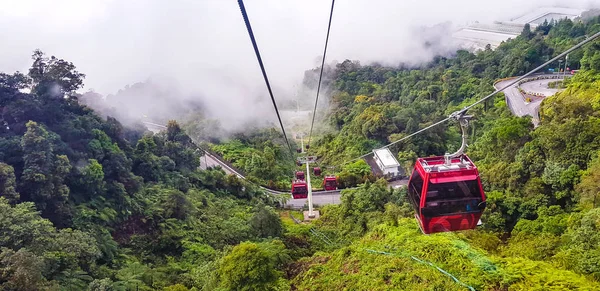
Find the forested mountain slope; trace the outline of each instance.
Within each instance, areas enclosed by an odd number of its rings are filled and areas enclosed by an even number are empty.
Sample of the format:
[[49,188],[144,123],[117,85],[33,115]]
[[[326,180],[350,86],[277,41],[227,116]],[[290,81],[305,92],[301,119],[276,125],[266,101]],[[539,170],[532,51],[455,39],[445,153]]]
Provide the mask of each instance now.
[[[302,290],[319,290],[343,287],[360,290],[467,290],[463,286],[432,266],[417,260],[425,260],[456,276],[460,281],[479,290],[595,290],[600,288],[600,220],[599,198],[600,142],[600,41],[570,55],[571,68],[581,68],[580,72],[566,82],[566,91],[542,101],[540,126],[534,129],[530,118],[512,117],[501,93],[494,99],[469,111],[476,119],[468,153],[479,168],[488,198],[488,206],[482,219],[485,224],[478,230],[423,236],[414,219],[403,219],[413,214],[402,193],[389,193],[384,183],[367,184],[360,189],[342,192],[342,205],[325,207],[318,228],[337,244],[336,250],[318,253],[309,259],[302,259],[297,266],[298,274],[293,282]],[[586,23],[561,22],[541,26],[531,34],[526,31],[518,38],[504,43],[495,51],[488,50],[473,54],[458,51],[456,58],[440,58],[420,69],[404,69],[364,66],[348,61],[338,65],[332,83],[339,91],[334,97],[337,109],[330,122],[339,129],[339,134],[327,134],[319,141],[318,152],[332,163],[360,155],[372,148],[387,143],[435,122],[492,91],[491,85],[495,79],[521,74],[556,55],[587,35],[600,31],[597,19]],[[415,157],[442,154],[460,146],[457,124],[439,127],[392,147],[406,168],[410,169]]]
[[[169,122],[167,130],[156,135],[123,127],[115,118],[103,119],[88,108],[79,104],[75,91],[82,86],[84,75],[78,72],[72,63],[35,51],[32,67],[27,75],[0,73],[0,204],[0,290],[134,290],[161,290],[171,285],[170,290],[186,290],[186,286],[213,290],[226,279],[218,277],[219,260],[235,245],[242,241],[261,241],[265,238],[282,237],[281,221],[270,205],[274,203],[254,186],[218,170],[198,171],[200,152],[175,121]],[[254,248],[279,250],[283,246],[280,240],[269,239]],[[282,277],[271,264],[264,269],[272,273],[270,279],[277,280]]]
[[[35,51],[30,72],[0,75],[0,289],[5,290],[372,290],[465,290],[470,286],[478,290],[600,290],[600,214],[598,196],[600,189],[600,46],[597,41],[570,56],[571,66],[582,70],[567,82],[567,90],[542,102],[540,126],[534,129],[529,118],[512,117],[501,95],[470,111],[476,118],[469,154],[479,168],[489,198],[482,228],[471,231],[422,236],[402,190],[387,189],[385,181],[373,181],[363,161],[343,166],[340,184],[368,181],[357,189],[342,191],[341,204],[321,208],[322,217],[311,224],[296,224],[286,212],[275,213],[272,200],[253,185],[215,169],[198,170],[200,152],[175,120],[157,135],[124,127],[115,118],[103,118],[79,103],[76,90],[82,86],[84,77],[70,62]],[[522,74],[600,29],[600,18],[584,23],[565,21],[540,26],[497,48],[473,54],[461,50],[452,58],[438,58],[418,69],[364,66],[350,60],[337,65],[326,78],[334,88],[334,113],[329,117],[334,130],[321,129],[314,148],[325,165],[337,165],[436,121],[492,91],[495,79]],[[261,183],[276,182],[288,169],[278,164],[282,145],[269,141],[275,133],[269,130],[249,134],[220,148]],[[407,169],[416,157],[443,153],[459,146],[458,126],[439,127],[392,148]]]

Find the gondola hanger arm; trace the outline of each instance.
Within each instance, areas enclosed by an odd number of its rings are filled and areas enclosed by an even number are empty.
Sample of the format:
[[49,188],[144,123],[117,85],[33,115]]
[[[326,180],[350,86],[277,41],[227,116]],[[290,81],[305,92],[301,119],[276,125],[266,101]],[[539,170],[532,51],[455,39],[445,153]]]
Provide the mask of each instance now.
[[462,142],[461,146],[455,153],[449,154],[448,153],[444,155],[445,161],[445,165],[447,166],[451,165],[451,159],[462,156],[464,152],[468,146],[467,142],[468,134],[467,129],[469,125],[469,120],[474,117],[470,115],[465,115],[466,110],[462,109],[464,110],[457,111],[453,113],[449,116],[450,119],[454,119],[458,121],[461,127],[462,135],[462,139],[461,137]]

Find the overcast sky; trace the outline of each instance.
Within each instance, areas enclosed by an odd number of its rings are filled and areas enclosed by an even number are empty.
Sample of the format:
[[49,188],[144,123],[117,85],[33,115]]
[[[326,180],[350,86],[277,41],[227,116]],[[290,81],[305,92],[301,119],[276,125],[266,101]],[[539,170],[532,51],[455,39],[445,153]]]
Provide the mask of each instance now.
[[[0,0],[0,72],[26,71],[31,63],[30,54],[38,47],[47,53],[73,62],[81,72],[87,74],[85,90],[92,89],[102,94],[113,93],[127,84],[143,81],[149,77],[168,78],[185,92],[201,92],[206,95],[217,96],[226,90],[230,96],[252,92],[265,93],[264,84],[236,0],[133,0],[129,1],[103,0]],[[428,58],[414,44],[416,27],[450,21],[459,25],[475,21],[507,20],[520,15],[537,6],[565,3],[572,7],[588,7],[598,0],[492,0],[337,0],[335,9],[327,60],[357,59],[364,63],[375,61],[390,63]],[[294,85],[299,84],[305,71],[320,64],[331,0],[246,0],[245,4],[268,72],[277,95],[292,94]]]

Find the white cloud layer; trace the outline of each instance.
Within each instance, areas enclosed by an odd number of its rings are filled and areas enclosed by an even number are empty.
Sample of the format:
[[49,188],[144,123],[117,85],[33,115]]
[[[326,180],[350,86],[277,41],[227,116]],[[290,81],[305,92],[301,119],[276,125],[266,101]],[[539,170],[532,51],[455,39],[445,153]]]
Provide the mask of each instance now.
[[[127,1],[105,0],[17,0],[0,0],[0,72],[26,71],[31,62],[30,55],[37,47],[49,54],[72,61],[87,77],[85,81],[86,87],[105,95],[115,92],[126,85],[152,78],[156,80],[169,80],[168,84],[176,84],[182,93],[200,95],[211,109],[230,108],[229,116],[244,116],[246,111],[258,110],[255,114],[273,115],[259,68],[236,1],[230,0],[133,0]],[[364,63],[375,61],[390,64],[401,62],[421,62],[431,57],[431,52],[425,52],[420,48],[418,28],[448,21],[460,25],[475,21],[507,20],[538,6],[561,5],[584,8],[599,4],[592,0],[503,0],[418,0],[347,0],[336,2],[328,53],[328,62],[354,58]],[[246,6],[276,98],[287,99],[296,92],[305,71],[320,64],[331,2],[324,0],[245,0]],[[261,99],[260,106],[254,106],[258,95]]]

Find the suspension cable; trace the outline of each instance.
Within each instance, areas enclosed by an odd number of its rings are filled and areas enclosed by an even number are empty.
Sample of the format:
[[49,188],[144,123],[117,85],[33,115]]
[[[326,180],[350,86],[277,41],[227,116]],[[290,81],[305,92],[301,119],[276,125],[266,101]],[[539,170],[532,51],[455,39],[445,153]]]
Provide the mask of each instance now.
[[[377,149],[383,149],[405,140],[423,132],[441,124],[451,119],[455,119],[459,115],[465,114],[468,110],[492,97],[498,93],[516,84],[539,70],[561,58],[597,38],[600,37],[600,31],[575,45],[569,49],[546,62],[525,74],[515,79],[511,82],[505,86],[496,90],[492,93],[467,106],[460,110],[452,113],[451,115],[435,123],[417,131],[411,134],[386,145]],[[363,158],[372,154],[370,152],[342,164],[343,165],[350,163]]]
[[325,62],[328,43],[334,8],[335,0],[332,0],[332,3],[330,13],[329,21],[328,25],[326,38],[325,43],[324,50],[320,72],[316,96],[313,113],[309,136],[309,138],[307,144],[307,145],[310,150],[310,145],[313,129],[316,113],[319,96],[322,79],[324,68],[324,62]]
[[291,145],[286,134],[276,102],[274,98],[272,90],[266,72],[256,41],[254,36],[248,16],[244,5],[243,0],[238,0],[239,7],[240,9],[249,35],[263,76],[271,99],[280,125],[282,130],[283,135],[291,155],[294,156]]

